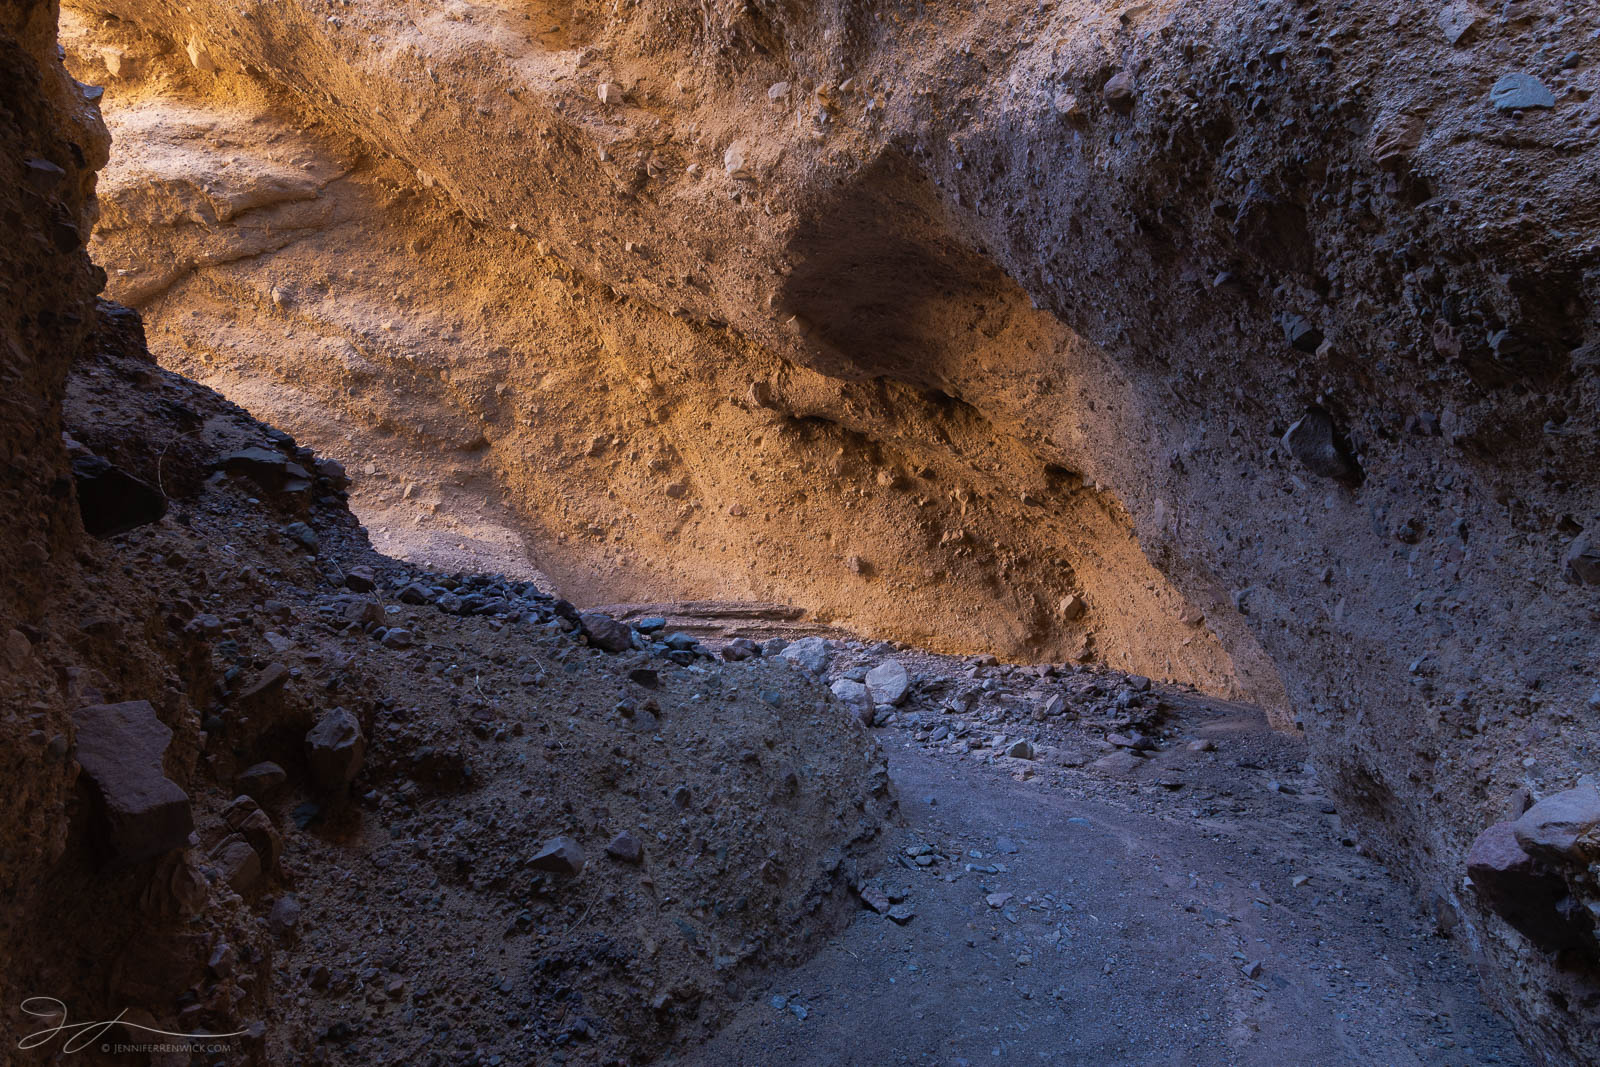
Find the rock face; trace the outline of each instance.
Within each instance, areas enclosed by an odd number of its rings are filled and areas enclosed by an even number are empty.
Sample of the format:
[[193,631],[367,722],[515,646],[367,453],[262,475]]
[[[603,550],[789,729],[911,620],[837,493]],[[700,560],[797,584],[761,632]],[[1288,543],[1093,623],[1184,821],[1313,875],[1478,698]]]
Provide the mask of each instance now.
[[[541,1018],[570,992],[570,970],[607,958],[562,1033],[485,1035],[478,1058],[523,1063],[538,1048],[580,1040],[591,1059],[643,1061],[704,1036],[762,968],[787,966],[822,942],[844,919],[850,886],[895,800],[866,734],[777,713],[825,699],[814,679],[760,659],[716,668],[741,672],[737,697],[708,703],[696,689],[710,658],[690,648],[631,656],[625,670],[653,686],[635,715],[651,724],[642,752],[616,733],[617,662],[579,642],[572,605],[496,574],[457,580],[376,555],[343,500],[348,474],[216,394],[153,363],[137,315],[95,298],[106,279],[83,250],[96,213],[94,171],[106,161],[99,90],[68,77],[57,50],[54,3],[20,0],[0,7],[0,505],[0,910],[0,1003],[13,1006],[44,988],[87,1018],[126,1017],[168,1032],[241,1031],[247,1060],[309,1062],[353,1032],[315,1000],[350,993],[352,980],[395,1000],[482,969],[472,945],[502,940],[517,954],[515,999]],[[602,842],[623,826],[647,827],[665,860],[593,864],[581,878],[539,878],[561,906],[611,900],[578,923],[544,927],[529,897],[528,846],[577,826]],[[171,498],[167,515],[104,540],[90,537],[68,459],[68,440]],[[721,898],[724,853],[733,870],[764,871],[734,907],[694,914],[692,939],[657,910],[657,893],[685,901]],[[660,829],[628,774],[647,767],[665,781],[693,783],[697,802]],[[336,967],[324,934],[347,926],[392,974],[355,976]],[[402,932],[434,890],[450,896],[451,936],[415,943]],[[661,994],[643,998],[622,961],[647,930]],[[404,1058],[433,1025],[393,1015],[377,1059]],[[227,57],[190,33],[169,54],[199,73],[219,74]],[[338,788],[361,763],[372,782],[360,806],[330,803],[316,779]],[[311,990],[291,1018],[265,1023],[283,986],[273,967]],[[217,461],[256,447],[268,454],[266,483]],[[149,51],[105,49],[106,73],[146,70]],[[213,221],[266,207],[222,200],[179,215]],[[762,765],[727,760],[705,740],[761,753]],[[373,596],[345,592],[359,566],[373,572]],[[286,287],[268,301],[279,312],[311,302]],[[564,745],[547,746],[547,714],[561,708]],[[305,190],[297,160],[285,162],[283,188]],[[411,584],[429,591],[417,606],[390,595]],[[236,789],[275,792],[269,813]],[[719,837],[719,863],[687,863]],[[277,869],[286,837],[294,843],[293,871]],[[258,216],[268,243],[291,231]],[[163,850],[132,867],[98,863]],[[603,827],[588,818],[596,801],[609,806]],[[420,825],[394,812],[428,810]],[[194,830],[178,814],[184,791]],[[364,823],[385,836],[343,831]],[[398,629],[418,640],[384,643]]]
[[173,735],[148,701],[132,701],[118,704],[83,707],[72,716],[76,730],[76,758],[95,789],[107,863],[122,867],[149,859],[184,846],[194,826],[188,794],[165,775],[162,760]]
[[[1272,703],[1304,728],[1342,811],[1428,895],[1456,893],[1471,842],[1517,788],[1554,795],[1594,770],[1595,557],[1598,229],[1594,5],[1426,6],[1383,0],[1330,8],[1218,0],[1168,6],[996,3],[908,15],[873,5],[714,5],[648,0],[606,16],[578,6],[555,32],[531,36],[520,11],[418,21],[398,6],[264,5],[101,0],[120,19],[66,22],[76,71],[126,90],[97,249],[122,296],[149,309],[162,356],[257,406],[417,472],[448,454],[463,485],[421,489],[367,474],[369,514],[406,518],[468,498],[477,530],[537,534],[542,565],[581,601],[717,594],[804,603],[850,625],[940,646],[1058,659],[1075,654]],[[86,118],[83,94],[49,65],[49,10],[36,2],[7,13],[5,180],[29,237],[0,250],[5,278],[24,278],[15,334],[22,388],[6,390],[7,513],[27,520],[7,541],[6,603],[22,605],[74,544],[55,406],[97,280],[76,252],[105,139],[59,133]],[[1553,1056],[1600,1059],[1595,1037],[1554,1006],[1593,995],[1480,908],[1462,931],[1530,1040]],[[252,111],[254,76],[293,89],[339,137],[320,141],[298,115]],[[115,72],[90,32],[121,34]],[[346,137],[373,149],[360,165],[333,143]],[[1094,607],[1075,619],[1055,607],[1071,594]],[[205,91],[163,100],[191,78]]]

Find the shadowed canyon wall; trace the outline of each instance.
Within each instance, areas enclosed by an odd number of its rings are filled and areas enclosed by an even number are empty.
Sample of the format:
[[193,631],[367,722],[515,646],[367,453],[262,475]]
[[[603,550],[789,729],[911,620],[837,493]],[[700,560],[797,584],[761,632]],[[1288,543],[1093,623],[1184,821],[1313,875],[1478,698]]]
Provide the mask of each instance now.
[[943,647],[1043,658],[1083,656],[1275,705],[1302,725],[1341,805],[1483,963],[1494,994],[1553,1057],[1593,1058],[1593,944],[1534,945],[1464,881],[1466,851],[1482,829],[1595,772],[1600,494],[1595,455],[1600,277],[1600,16],[1584,4],[1529,0],[1490,13],[1461,0],[1436,11],[1402,3],[891,4],[309,5],[105,0],[77,12],[66,33],[78,77],[104,83],[117,150],[95,253],[111,272],[111,293],[147,309],[160,356],[332,452],[345,441],[369,522],[405,549],[425,514],[469,516],[460,539],[513,547],[571,596],[591,601],[705,595],[794,601],[821,618]]

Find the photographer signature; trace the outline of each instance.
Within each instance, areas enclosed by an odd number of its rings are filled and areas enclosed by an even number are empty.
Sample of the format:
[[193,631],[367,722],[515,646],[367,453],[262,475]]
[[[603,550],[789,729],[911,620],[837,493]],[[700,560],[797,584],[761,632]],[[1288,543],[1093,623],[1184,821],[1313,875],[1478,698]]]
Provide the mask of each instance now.
[[66,1006],[62,1001],[49,997],[30,997],[22,1002],[21,1009],[25,1014],[44,1019],[60,1019],[56,1024],[21,1038],[17,1046],[19,1050],[28,1050],[45,1045],[59,1036],[66,1036],[61,1052],[72,1053],[81,1051],[101,1038],[111,1027],[119,1025],[153,1035],[184,1040],[203,1040],[235,1037],[244,1035],[246,1030],[215,1034],[190,1034],[170,1032],[141,1025],[125,1019],[126,1009],[112,1020],[69,1024]]

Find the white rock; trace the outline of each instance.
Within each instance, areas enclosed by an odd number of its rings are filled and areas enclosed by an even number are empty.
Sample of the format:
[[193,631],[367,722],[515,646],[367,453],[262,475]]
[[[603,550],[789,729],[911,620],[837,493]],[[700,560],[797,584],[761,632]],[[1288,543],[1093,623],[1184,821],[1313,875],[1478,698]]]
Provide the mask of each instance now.
[[874,703],[897,706],[904,701],[909,691],[910,677],[905,667],[898,660],[889,659],[873,668],[866,676],[865,681],[866,687]]
[[847,679],[841,679],[834,682],[831,687],[832,691],[837,698],[848,705],[859,709],[868,706],[868,688],[861,683]]
[[781,654],[782,658],[797,668],[819,676],[826,670],[828,658],[828,650],[826,641],[820,637],[810,636],[796,641],[787,646]]

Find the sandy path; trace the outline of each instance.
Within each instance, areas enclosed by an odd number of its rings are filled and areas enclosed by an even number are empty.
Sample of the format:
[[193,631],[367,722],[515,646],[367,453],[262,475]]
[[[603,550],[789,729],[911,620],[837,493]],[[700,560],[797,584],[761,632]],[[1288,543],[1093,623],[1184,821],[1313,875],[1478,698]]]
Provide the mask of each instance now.
[[[1420,917],[1410,895],[1374,861],[1358,855],[1305,797],[1270,795],[1268,810],[1225,821],[1188,811],[1197,789],[1170,798],[1116,782],[1130,804],[1087,774],[1024,783],[972,759],[923,747],[898,730],[883,731],[907,824],[888,836],[884,885],[908,887],[915,918],[902,927],[864,908],[840,937],[799,971],[778,975],[713,1042],[680,1061],[703,1065],[1054,1064],[1458,1065],[1527,1062],[1506,1025],[1485,1006],[1460,951]],[[1232,709],[1192,724],[1197,735],[1218,737],[1222,753],[1248,739],[1272,747],[1298,744]],[[953,859],[923,870],[903,866],[904,849],[928,843]],[[1225,758],[1214,762],[1215,773],[1247,778]]]

